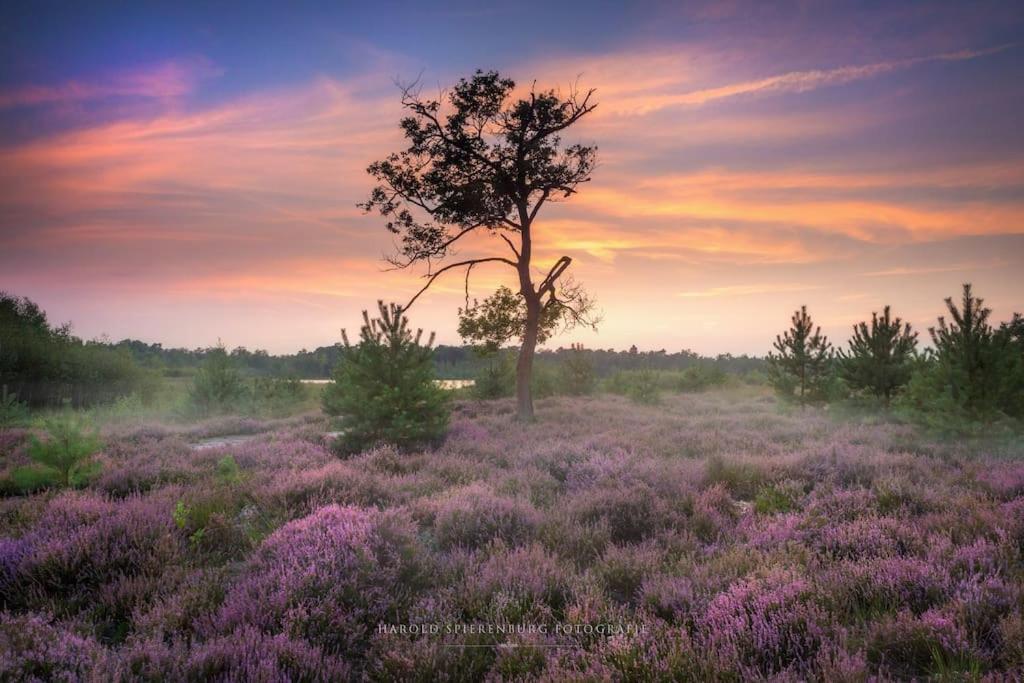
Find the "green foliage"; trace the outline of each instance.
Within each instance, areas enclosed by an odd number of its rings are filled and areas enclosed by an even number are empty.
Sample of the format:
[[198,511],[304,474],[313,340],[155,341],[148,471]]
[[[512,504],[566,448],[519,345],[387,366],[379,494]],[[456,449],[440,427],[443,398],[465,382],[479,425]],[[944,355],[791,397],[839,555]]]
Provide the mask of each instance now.
[[145,400],[150,400],[158,387],[158,377],[135,363],[128,352],[105,343],[84,341],[72,335],[68,325],[52,327],[44,312],[32,301],[0,292],[0,376],[9,393],[17,396],[18,400],[33,408],[65,406],[84,407],[109,402],[121,396],[137,393]]
[[476,376],[473,391],[474,396],[481,399],[493,399],[510,396],[514,393],[515,383],[515,357],[504,349],[494,354],[489,354],[487,365],[483,366]]
[[216,475],[219,482],[226,485],[233,485],[242,482],[242,472],[234,457],[230,455],[226,455],[217,461],[216,470]]
[[17,469],[13,476],[16,483],[24,490],[44,485],[57,485],[68,487],[84,483],[95,474],[98,468],[93,459],[103,445],[97,434],[86,427],[78,417],[68,415],[46,421],[47,437],[45,441],[33,436],[27,452],[36,465]]
[[0,430],[23,426],[29,421],[29,412],[26,404],[18,400],[16,395],[8,392],[6,384],[0,390]]
[[910,379],[917,342],[917,333],[912,331],[910,324],[903,324],[900,318],[892,318],[887,304],[881,316],[873,312],[870,327],[865,321],[854,326],[848,352],[840,351],[840,372],[843,379],[851,389],[871,394],[888,406],[892,398]]
[[530,382],[532,395],[537,398],[547,398],[562,393],[558,375],[555,369],[546,364],[534,362],[534,364]]
[[661,399],[661,390],[658,373],[650,369],[618,371],[607,379],[605,386],[609,392],[627,396],[638,403],[650,405],[659,403]]
[[[513,340],[521,340],[525,332],[527,314],[525,301],[521,294],[513,292],[507,287],[501,286],[481,303],[474,299],[473,305],[458,310],[459,319],[458,330],[461,337],[479,347],[486,353],[494,353]],[[558,326],[561,316],[561,310],[554,308],[550,308],[542,312],[538,330],[538,343],[543,343],[552,335]]]
[[252,392],[252,411],[258,414],[279,417],[291,414],[306,401],[307,395],[306,388],[300,380],[293,378],[254,378]]
[[327,414],[341,417],[344,434],[338,441],[343,452],[355,452],[377,444],[390,443],[404,449],[440,440],[446,431],[450,413],[449,394],[435,385],[432,355],[433,333],[425,346],[420,343],[422,329],[414,335],[409,329],[407,319],[397,305],[378,302],[380,317],[372,320],[364,310],[359,345],[351,346],[344,331],[345,352],[334,374],[334,381],[324,390],[323,407]]
[[961,307],[958,309],[952,298],[947,298],[945,302],[952,320],[948,324],[944,316],[939,317],[937,326],[929,329],[934,344],[941,377],[948,386],[954,400],[970,412],[979,415],[990,413],[997,407],[999,382],[999,360],[992,327],[987,323],[991,310],[983,306],[983,300],[973,296],[971,284],[964,284]]
[[201,415],[208,415],[238,410],[248,394],[245,384],[233,361],[221,344],[208,354],[206,360],[195,376],[189,390],[189,400],[194,410]]
[[1000,375],[1002,380],[1000,390],[1000,407],[1007,415],[1024,421],[1024,317],[1015,313],[1011,321],[1001,325],[995,336],[997,346],[1001,351]]
[[831,346],[827,339],[813,323],[804,306],[793,314],[791,328],[778,336],[773,345],[776,351],[768,354],[772,385],[783,398],[794,400],[802,405],[825,399],[825,390],[830,374],[832,357]]
[[987,321],[992,311],[985,307],[982,299],[975,297],[969,284],[965,284],[960,307],[950,298],[945,299],[951,321],[940,315],[937,327],[929,328],[936,351],[919,367],[907,388],[906,396],[901,399],[901,407],[922,421],[949,429],[951,425],[958,430],[973,431],[981,425],[993,423],[1002,416],[1022,417],[1021,390],[1024,386],[1024,344],[1022,340],[1020,316],[1016,314],[1011,322],[994,331]]
[[703,364],[688,368],[673,375],[671,389],[680,392],[696,392],[703,391],[711,387],[724,385],[728,380],[728,375],[716,365]]
[[593,393],[596,385],[596,377],[593,365],[584,351],[582,345],[573,344],[568,356],[561,364],[559,370],[561,391],[570,395],[584,395]]
[[790,512],[798,508],[797,502],[803,493],[802,487],[798,482],[790,481],[786,481],[763,486],[759,491],[753,502],[755,512],[765,515]]

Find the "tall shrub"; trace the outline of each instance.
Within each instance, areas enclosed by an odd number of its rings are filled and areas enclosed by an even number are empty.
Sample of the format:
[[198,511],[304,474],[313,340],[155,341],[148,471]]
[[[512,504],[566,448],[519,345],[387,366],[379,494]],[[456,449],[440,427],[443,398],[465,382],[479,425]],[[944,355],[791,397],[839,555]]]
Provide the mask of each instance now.
[[344,434],[340,441],[343,452],[355,452],[375,444],[390,443],[404,449],[439,440],[445,434],[450,414],[449,395],[434,383],[433,333],[425,345],[421,344],[422,330],[412,333],[400,307],[394,304],[388,306],[378,301],[380,318],[370,319],[368,312],[364,311],[359,345],[351,345],[343,330],[345,351],[323,396],[323,406],[326,413],[341,417]]
[[560,367],[560,382],[562,390],[566,393],[572,395],[581,395],[593,393],[596,382],[596,378],[593,365],[584,351],[582,345],[573,344],[568,355]]
[[203,365],[196,374],[189,390],[190,401],[196,410],[203,414],[223,412],[238,408],[248,391],[241,375],[222,345],[210,350]]

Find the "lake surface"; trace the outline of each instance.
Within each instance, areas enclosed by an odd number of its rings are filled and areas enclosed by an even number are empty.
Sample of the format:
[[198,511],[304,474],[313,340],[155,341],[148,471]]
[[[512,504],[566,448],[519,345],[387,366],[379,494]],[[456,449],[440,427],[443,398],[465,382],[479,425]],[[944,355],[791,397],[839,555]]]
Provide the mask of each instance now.
[[[444,389],[456,389],[474,386],[476,380],[468,379],[439,379],[433,381]],[[301,379],[302,383],[319,385],[328,383],[333,380],[325,379]]]

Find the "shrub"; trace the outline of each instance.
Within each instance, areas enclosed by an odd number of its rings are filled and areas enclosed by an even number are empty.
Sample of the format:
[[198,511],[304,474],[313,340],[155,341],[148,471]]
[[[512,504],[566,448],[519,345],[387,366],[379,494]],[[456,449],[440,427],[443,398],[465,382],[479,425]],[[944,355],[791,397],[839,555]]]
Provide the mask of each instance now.
[[434,369],[432,353],[433,333],[425,346],[420,343],[422,329],[414,336],[408,328],[408,320],[397,305],[378,302],[380,317],[372,320],[363,312],[364,324],[360,331],[361,343],[352,347],[345,336],[345,351],[334,373],[334,381],[325,389],[323,397],[324,410],[330,415],[341,416],[344,434],[338,441],[341,450],[350,454],[375,445],[392,444],[404,450],[438,441],[444,436],[450,415],[449,395],[434,384]]
[[86,428],[80,418],[71,415],[46,421],[48,437],[44,440],[33,437],[28,452],[31,459],[36,463],[35,467],[20,468],[14,472],[14,480],[24,492],[55,484],[67,487],[82,483],[95,474],[97,469],[93,459],[101,447],[101,441],[96,433]]
[[293,413],[307,398],[306,387],[300,380],[293,378],[257,378],[253,380],[252,397],[252,407],[255,412],[262,415],[279,416],[285,416]]
[[514,356],[504,351],[499,351],[492,355],[488,356],[486,364],[482,367],[476,375],[473,390],[473,395],[481,399],[493,399],[510,396],[514,393],[515,383],[515,375]]
[[559,368],[560,387],[563,392],[570,395],[585,395],[593,392],[596,384],[596,378],[593,365],[583,350],[582,345],[573,344],[565,360],[563,360]]
[[16,427],[24,426],[28,422],[29,414],[27,405],[17,399],[17,395],[13,393],[9,393],[6,384],[0,388],[0,431]]
[[613,393],[624,395],[641,404],[652,405],[659,403],[661,399],[658,374],[654,370],[646,369],[642,370],[620,370],[613,374],[608,380],[606,384],[608,390]]
[[243,380],[223,346],[219,346],[209,350],[203,365],[197,372],[189,389],[189,400],[194,410],[202,415],[207,415],[239,410],[248,393]]

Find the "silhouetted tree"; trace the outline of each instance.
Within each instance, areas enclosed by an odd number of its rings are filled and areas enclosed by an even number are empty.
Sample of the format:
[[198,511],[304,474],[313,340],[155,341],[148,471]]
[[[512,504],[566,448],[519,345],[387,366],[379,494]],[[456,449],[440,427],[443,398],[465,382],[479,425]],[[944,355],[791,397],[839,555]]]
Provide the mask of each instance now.
[[917,342],[917,333],[912,331],[910,324],[904,324],[899,317],[891,318],[889,306],[885,306],[881,316],[873,312],[870,328],[866,321],[853,326],[853,335],[849,342],[849,352],[839,351],[843,379],[854,389],[869,392],[883,401],[887,407],[894,393],[910,379]]
[[[582,183],[587,182],[594,167],[596,147],[580,145],[562,146],[561,134],[595,109],[591,90],[581,95],[574,90],[564,97],[554,91],[531,91],[513,99],[514,82],[494,72],[477,71],[471,78],[460,80],[450,93],[435,100],[422,98],[415,85],[403,88],[402,104],[410,114],[400,122],[409,147],[369,166],[368,172],[379,182],[362,208],[377,211],[387,219],[386,228],[401,239],[397,255],[389,260],[398,268],[427,263],[426,283],[406,305],[406,309],[445,272],[465,268],[466,286],[474,266],[497,263],[514,269],[524,307],[522,342],[516,370],[518,417],[529,420],[534,415],[530,384],[534,356],[544,316],[554,309],[567,326],[592,323],[590,299],[563,277],[571,262],[570,256],[561,256],[537,283],[532,272],[535,218],[547,202],[570,197]],[[475,234],[501,239],[504,254],[463,259],[438,266],[460,240]]]
[[769,353],[768,358],[770,364],[772,384],[782,396],[794,398],[802,405],[821,398],[829,375],[831,362],[831,345],[827,339],[813,323],[807,313],[806,305],[792,315],[792,327],[777,337],[773,345],[776,351]]

